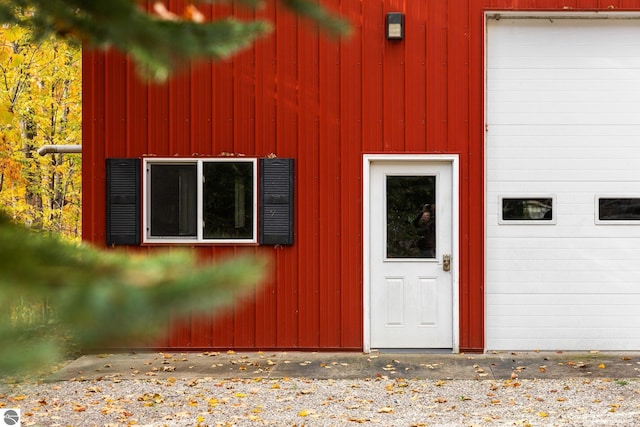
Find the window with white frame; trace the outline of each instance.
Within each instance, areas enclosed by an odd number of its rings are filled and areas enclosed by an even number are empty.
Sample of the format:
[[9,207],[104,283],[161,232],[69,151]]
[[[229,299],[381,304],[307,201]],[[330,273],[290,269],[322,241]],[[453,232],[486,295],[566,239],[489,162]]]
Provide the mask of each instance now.
[[513,196],[498,196],[499,214],[498,220],[499,224],[556,224],[555,205],[555,197],[550,195],[540,196],[521,196],[517,195]]
[[640,224],[640,196],[634,195],[630,196],[602,195],[596,195],[596,224]]
[[143,189],[145,193],[143,210],[144,228],[144,241],[156,243],[166,242],[241,243],[257,243],[257,159],[226,158],[204,159],[144,159],[144,176]]

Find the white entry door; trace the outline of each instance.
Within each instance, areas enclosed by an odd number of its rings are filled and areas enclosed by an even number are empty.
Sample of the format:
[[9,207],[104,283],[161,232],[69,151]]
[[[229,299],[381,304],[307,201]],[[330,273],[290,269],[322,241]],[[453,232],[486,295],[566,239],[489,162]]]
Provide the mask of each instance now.
[[451,267],[452,261],[452,167],[450,162],[424,161],[397,162],[393,161],[373,161],[370,167],[369,209],[370,303],[370,348],[453,348],[453,296]]

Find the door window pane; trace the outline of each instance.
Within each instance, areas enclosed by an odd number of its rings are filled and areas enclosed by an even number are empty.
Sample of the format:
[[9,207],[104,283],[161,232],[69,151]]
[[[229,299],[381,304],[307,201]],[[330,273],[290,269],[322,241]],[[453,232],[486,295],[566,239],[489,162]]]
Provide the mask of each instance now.
[[386,176],[386,258],[436,258],[436,211],[435,207],[436,193],[436,176]]

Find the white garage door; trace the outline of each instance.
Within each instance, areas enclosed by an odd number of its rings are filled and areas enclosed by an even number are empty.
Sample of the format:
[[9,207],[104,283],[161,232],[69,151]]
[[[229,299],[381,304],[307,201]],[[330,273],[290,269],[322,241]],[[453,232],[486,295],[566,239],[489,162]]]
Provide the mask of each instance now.
[[486,348],[520,350],[640,350],[640,19],[565,19],[555,17],[542,19],[504,18],[487,21],[487,64],[486,285]]

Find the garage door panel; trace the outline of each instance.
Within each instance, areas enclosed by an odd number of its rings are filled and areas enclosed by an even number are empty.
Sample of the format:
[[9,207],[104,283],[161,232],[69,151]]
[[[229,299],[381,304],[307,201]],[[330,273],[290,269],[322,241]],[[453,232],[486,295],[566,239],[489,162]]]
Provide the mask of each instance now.
[[[494,159],[490,165],[498,171],[507,171],[514,174],[516,179],[519,175],[522,177],[527,177],[529,173],[537,173],[540,171],[554,174],[548,178],[556,180],[561,180],[567,168],[571,168],[573,173],[582,172],[583,181],[588,182],[594,179],[592,174],[599,172],[610,176],[613,169],[620,171],[630,171],[632,174],[640,176],[640,156],[637,151],[632,154],[628,152],[629,156],[615,159],[611,158],[585,158],[581,156],[570,159],[567,157],[568,153],[562,153],[560,158],[548,156],[536,157],[533,153],[525,159],[519,157]],[[563,147],[556,147],[556,151],[564,152]],[[625,149],[619,154],[623,157]],[[625,179],[629,179],[629,175],[624,175]]]
[[640,348],[640,339],[631,338],[623,339],[610,339],[606,337],[595,339],[591,336],[584,339],[555,339],[553,338],[541,340],[542,339],[517,338],[499,339],[494,342],[496,348],[515,348],[542,351],[569,350],[582,349],[586,350],[609,349],[614,349],[620,351],[632,351]]
[[[546,139],[542,140],[538,137],[533,137],[526,141],[519,141],[515,143],[512,138],[506,137],[502,146],[498,140],[494,146],[492,160],[496,163],[509,162],[513,159],[519,159],[522,152],[522,146],[528,146],[528,155],[530,159],[553,160],[560,162],[565,162],[575,160],[575,153],[571,153],[570,150],[580,148],[580,158],[591,160],[610,160],[618,162],[622,156],[627,159],[640,159],[637,150],[637,141],[633,144],[629,143],[628,146],[621,146],[608,138],[605,141],[602,137],[592,138],[590,141],[583,137],[579,137],[574,141],[563,140],[562,142],[567,152],[561,152],[554,154],[550,149],[556,148],[558,144]],[[614,145],[617,148],[615,152],[603,151],[601,146],[605,143]]]
[[[558,224],[554,225],[522,226],[522,230],[518,225],[505,225],[487,226],[487,231],[492,233],[496,238],[505,237],[503,238],[560,239],[573,239],[577,240],[574,244],[575,250],[584,249],[580,245],[578,235],[591,238],[612,239],[619,239],[618,248],[622,249],[630,245],[635,246],[636,242],[626,242],[626,239],[640,236],[640,227],[635,225],[630,225],[626,227],[621,225],[594,225],[595,218],[593,214],[584,218],[584,225],[563,225],[563,219],[560,215],[558,219]],[[583,257],[591,257],[590,253],[584,253]],[[550,246],[554,243],[548,240],[547,244]],[[576,218],[568,218],[572,221]]]
[[[640,132],[640,124],[633,123],[629,123],[612,127],[606,127],[592,124],[578,127],[562,125],[509,125],[492,123],[494,124],[487,124],[491,138],[495,136],[506,136],[511,137],[516,142],[518,138],[547,137],[567,137],[567,141],[573,138],[582,136],[587,137],[603,136],[609,139],[620,137],[627,137],[630,144],[638,140],[635,139]],[[552,142],[552,138],[539,138],[539,143]],[[635,96],[635,92],[631,92],[628,96]],[[493,143],[487,147],[491,150]]]
[[[506,294],[487,293],[487,306],[494,305],[508,304],[513,305],[521,305],[523,308],[529,306],[548,306],[569,304],[582,305],[598,305],[605,306],[628,305],[634,305],[637,307],[640,302],[640,292],[636,291],[632,293],[623,294],[617,293],[610,293],[606,295],[598,294],[586,294],[575,292],[570,292],[570,289],[565,288],[565,293],[552,294],[532,293]],[[600,312],[603,316],[612,313]],[[604,287],[608,286],[606,282],[601,282]]]
[[[638,276],[639,271],[635,269],[627,271],[618,271],[614,272],[592,268],[588,270],[570,269],[558,270],[548,269],[543,266],[540,266],[546,270],[518,270],[516,265],[513,269],[507,270],[500,270],[492,269],[490,273],[492,284],[491,288],[486,293],[490,295],[495,292],[494,287],[501,283],[531,283],[533,284],[545,282],[556,282],[560,283],[565,293],[571,289],[565,284],[577,281],[588,283],[601,283],[604,287],[608,283],[615,283],[615,281],[630,280]],[[501,262],[507,268],[513,266],[514,262]],[[558,276],[565,276],[567,280],[558,281]],[[598,264],[594,261],[594,265]]]
[[[514,112],[500,114],[503,120],[502,123],[506,125],[534,125],[542,123],[549,123],[553,125],[590,125],[596,123],[603,126],[625,124],[638,119],[637,115],[630,113],[611,113],[607,112],[597,113],[558,113],[532,112],[529,114]],[[491,121],[488,126],[491,127]]]
[[[588,179],[599,182],[617,183],[628,179],[627,172],[635,172],[627,168],[620,170],[604,170],[598,169],[590,171],[581,171],[550,169],[530,170],[526,178],[528,180],[534,180],[542,182],[575,181],[583,182]],[[516,169],[506,169],[494,171],[487,169],[487,181],[499,181],[510,180],[520,171]],[[616,191],[616,186],[609,186],[612,192]],[[526,189],[530,191],[537,191],[530,186]],[[551,172],[558,173],[555,177]],[[520,180],[525,179],[523,176]],[[492,165],[488,163],[488,167]]]
[[[596,340],[601,339],[626,341],[626,339],[640,336],[640,328],[636,327],[625,327],[624,322],[616,327],[603,327],[599,328],[589,326],[585,327],[581,327],[575,323],[566,325],[562,325],[559,321],[555,327],[539,328],[528,330],[524,336],[518,327],[511,328],[507,327],[497,329],[507,338],[512,338],[516,339],[525,337],[529,339],[535,339],[542,342],[548,336],[553,335],[555,339],[570,342],[576,340]],[[568,347],[559,347],[565,349]]]
[[535,114],[553,114],[554,116],[560,114],[598,114],[598,116],[605,114],[628,114],[640,111],[640,103],[633,101],[629,101],[627,93],[621,93],[620,96],[625,98],[612,99],[608,101],[592,98],[575,101],[564,98],[558,94],[550,93],[542,93],[541,96],[547,95],[543,102],[532,100],[526,106],[514,99],[513,101],[497,100],[493,100],[491,107],[491,112],[496,113],[503,113],[524,114],[528,116]]
[[[634,318],[630,316],[598,316],[600,317],[591,316],[584,318],[578,315],[570,316],[561,313],[558,315],[553,315],[539,316],[535,317],[536,327],[533,331],[528,331],[527,337],[531,338],[537,334],[541,334],[543,330],[551,328],[557,328],[561,325],[563,329],[573,330],[577,336],[589,336],[588,329],[594,329],[606,330],[611,329],[625,329],[627,333],[631,329],[636,332],[640,332],[640,327],[628,327],[629,322]],[[530,328],[532,316],[509,316],[508,319],[499,319],[502,324],[508,321],[511,326],[502,328],[505,332],[507,331],[517,337],[519,333],[516,329]],[[634,336],[640,336],[639,334]]]
[[[530,53],[526,56],[522,55],[518,45],[514,44],[511,49],[502,52],[493,56],[491,68],[502,71],[506,73],[511,69],[520,69],[524,68],[528,70],[560,69],[573,71],[574,72],[581,71],[586,68],[593,69],[619,70],[625,73],[629,73],[629,67],[640,68],[640,57],[629,57],[622,61],[617,57],[615,47],[610,53],[589,51],[587,46],[577,48],[565,56],[561,54],[566,52],[559,49],[558,55],[554,55],[548,49],[543,56]],[[636,46],[640,52],[640,46],[636,45]]]
[[[558,80],[554,80],[545,82],[545,91],[539,91],[538,97],[549,91],[551,92],[564,91],[578,92],[583,91],[591,91],[592,96],[597,96],[600,91],[612,90],[615,91],[624,91],[626,87],[631,91],[636,91],[640,90],[640,84],[628,81],[628,79],[616,79],[607,81],[605,85],[600,79],[584,79]],[[499,80],[490,76],[487,81],[488,85],[495,84],[499,82],[500,86],[496,88],[494,92],[488,94],[488,101],[495,100],[495,97],[505,91],[512,91],[514,95],[519,91],[536,91],[536,88],[540,88],[541,81],[537,79],[515,80],[517,79],[505,80]]]
[[509,236],[503,238],[499,237],[493,238],[487,242],[487,259],[507,259],[498,256],[496,251],[503,250],[503,254],[512,255],[519,254],[518,249],[526,250],[533,249],[545,250],[549,252],[549,257],[552,258],[561,252],[573,259],[579,256],[574,250],[579,249],[585,249],[585,252],[580,252],[584,257],[597,258],[600,254],[592,251],[600,250],[605,251],[611,251],[615,255],[622,244],[627,249],[624,259],[638,259],[638,251],[640,251],[640,244],[636,238],[631,238],[622,240],[608,239],[599,239],[591,237],[582,237],[578,239],[567,239],[551,242],[546,242],[545,239],[514,239]]
[[[554,260],[559,264],[565,264],[569,261],[580,260],[581,253],[579,254],[574,253],[570,248],[561,248],[539,247],[545,245],[538,245],[538,247],[532,247],[525,249],[521,247],[511,248],[500,248],[491,250],[487,257],[487,262],[496,262],[497,264],[508,258],[510,263],[514,260],[530,260],[534,262],[539,259],[542,263],[547,260]],[[596,246],[590,247],[584,246],[580,248],[590,253],[582,259],[590,261],[601,259],[606,263],[610,260],[617,260],[626,269],[632,268],[636,269],[640,269],[640,263],[638,263],[638,252],[640,248],[630,248],[623,252],[617,248],[609,249]],[[626,239],[637,247],[636,239]]]
[[[508,262],[498,261],[492,269],[492,279],[498,283],[502,281],[527,282],[533,281],[535,277],[542,277],[545,282],[551,282],[566,283],[578,281],[589,282],[611,282],[613,278],[620,280],[632,280],[640,275],[640,263],[635,259],[604,258],[564,259],[548,259],[520,258],[510,257]],[[570,280],[558,282],[558,273],[565,273]],[[633,283],[632,287],[640,289],[640,284]],[[505,270],[500,270],[501,265]]]
[[[586,80],[596,82],[600,85],[607,83],[609,79],[613,81],[622,80],[629,81],[632,89],[637,89],[640,85],[636,86],[634,72],[638,67],[634,69],[626,68],[624,62],[618,61],[612,64],[616,68],[583,69],[575,67],[566,69],[553,67],[550,62],[549,67],[543,68],[530,69],[523,67],[502,69],[489,67],[491,74],[488,78],[488,82],[496,81],[501,82],[509,80],[523,82],[537,82],[538,87],[548,90],[546,83],[549,80],[573,82],[577,80]],[[556,82],[552,88],[558,87]],[[635,63],[637,58],[632,58]]]
[[[589,305],[585,304],[578,306],[572,301],[567,304],[555,304],[554,309],[559,315],[568,316],[579,316],[596,318],[602,315],[603,310],[615,311],[616,315],[622,318],[633,319],[637,316],[637,306],[632,304],[626,305],[604,305],[599,302],[597,304]],[[521,307],[508,304],[496,305],[498,304],[492,304],[487,306],[489,313],[488,318],[497,319],[501,320],[501,323],[493,322],[491,324],[501,324],[508,321],[508,317],[523,316],[524,314]],[[529,326],[535,325],[539,317],[547,317],[543,307],[537,306],[532,306],[528,313],[534,313],[526,315],[532,322]],[[547,308],[547,303],[543,305]]]
[[[640,194],[640,20],[540,19],[501,20],[487,22],[487,67],[486,276],[486,348],[491,349],[640,349],[640,224],[596,223],[597,196],[628,197]],[[555,222],[530,224],[500,223],[500,197],[554,197]]]
[[[617,81],[612,86],[600,87],[601,82],[597,82],[601,90],[595,91],[593,85],[583,81],[571,82],[572,87],[579,83],[581,87],[576,87],[572,90],[564,85],[554,90],[539,91],[535,87],[529,88],[524,88],[521,86],[511,88],[505,87],[501,82],[500,90],[492,90],[487,99],[491,104],[492,111],[498,111],[502,106],[493,104],[498,103],[509,103],[513,104],[517,103],[524,97],[531,100],[532,103],[543,103],[547,104],[560,103],[574,103],[578,102],[587,103],[594,102],[611,103],[615,103],[619,101],[626,103],[633,103],[636,101],[627,99],[630,91],[634,91],[636,95],[640,95],[640,89],[629,88],[629,82]],[[614,87],[617,83],[620,87]],[[591,108],[597,108],[596,105]]]
[[[492,292],[496,295],[520,294],[525,295],[549,295],[554,297],[561,294],[570,295],[581,295],[588,294],[592,295],[607,294],[635,295],[640,295],[640,284],[593,280],[594,281],[581,281],[561,282],[547,281],[534,283],[530,282],[520,282],[509,280],[507,281],[496,281],[492,287]],[[636,270],[636,275],[640,272]],[[572,303],[576,300],[571,299]],[[553,305],[557,304],[554,300]]]

